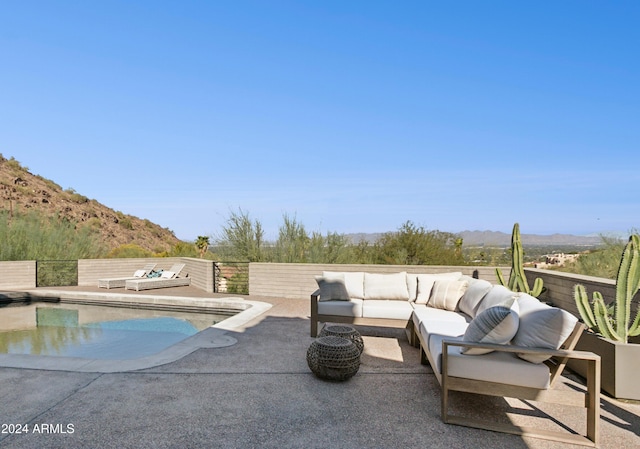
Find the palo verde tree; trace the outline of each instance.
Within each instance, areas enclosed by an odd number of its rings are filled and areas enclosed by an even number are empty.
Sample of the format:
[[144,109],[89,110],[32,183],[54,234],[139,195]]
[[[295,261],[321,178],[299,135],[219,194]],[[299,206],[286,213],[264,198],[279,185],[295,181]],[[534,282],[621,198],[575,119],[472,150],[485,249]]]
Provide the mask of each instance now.
[[259,262],[264,260],[264,231],[261,223],[257,220],[253,221],[248,213],[239,208],[238,211],[231,211],[225,225],[223,226],[221,235],[217,238],[218,251],[225,257],[239,261]]
[[417,226],[410,221],[406,221],[396,232],[385,233],[374,246],[374,251],[376,262],[386,264],[417,265],[464,265],[464,259],[459,248],[463,242],[455,234],[434,230],[430,231],[421,226]]
[[278,239],[275,246],[275,261],[285,263],[302,263],[307,262],[308,251],[310,246],[311,240],[305,229],[304,225],[297,221],[296,217],[291,217],[286,214],[283,217],[283,224],[280,226]]

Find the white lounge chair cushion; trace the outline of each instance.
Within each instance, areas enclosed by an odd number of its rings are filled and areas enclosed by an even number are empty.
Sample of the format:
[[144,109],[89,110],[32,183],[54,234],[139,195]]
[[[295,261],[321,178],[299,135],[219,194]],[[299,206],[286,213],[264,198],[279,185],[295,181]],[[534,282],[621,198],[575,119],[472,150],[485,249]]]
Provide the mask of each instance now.
[[[449,376],[528,387],[539,389],[548,389],[550,380],[549,369],[546,364],[532,364],[520,359],[513,354],[498,351],[478,356],[461,354],[462,347],[449,347],[448,372]],[[442,372],[442,340],[461,340],[463,337],[453,337],[445,335],[430,334],[429,349],[437,366],[432,369]]]
[[453,311],[457,310],[458,303],[464,294],[469,285],[467,281],[463,280],[436,280],[433,285],[428,304],[435,308]]
[[[518,331],[514,337],[513,344],[520,346],[553,349],[559,349],[560,347],[573,331],[578,320],[575,316],[559,308],[549,306],[541,302],[537,298],[521,292],[518,297],[520,323]],[[532,363],[540,364],[549,358],[543,355],[527,354],[518,354],[519,357]]]
[[351,317],[363,317],[363,299],[351,299],[347,301],[340,300],[332,301],[326,301],[318,302],[318,313],[322,315],[331,315]]
[[[519,320],[517,312],[518,308],[518,304],[515,298],[511,298],[508,302],[502,305],[498,305],[485,310],[476,316],[470,323],[463,336],[463,341],[480,343],[507,344],[512,340],[518,330]],[[475,355],[487,354],[494,351],[488,349],[472,348],[462,348],[462,354]]]
[[459,310],[472,318],[476,316],[477,309],[480,303],[489,292],[493,286],[489,281],[473,278],[469,276],[462,276],[461,279],[469,281],[469,285],[458,305]]
[[409,320],[413,312],[413,308],[410,302],[406,300],[380,300],[368,301],[366,299],[363,303],[362,316],[366,318],[383,318],[392,319]]
[[364,300],[400,300],[409,301],[409,293],[406,278],[406,272],[388,274],[370,273],[364,272]]
[[146,270],[138,270],[134,273],[133,277],[137,277],[138,278],[146,276],[147,272]]
[[343,274],[339,273],[340,274],[333,274],[329,277],[319,276],[314,276],[320,290],[320,296],[319,301],[341,300],[345,301],[349,301],[349,295],[346,286]]
[[322,277],[329,278],[336,276],[338,277],[343,276],[349,299],[364,299],[364,272],[341,272],[323,271]]
[[448,273],[420,274],[416,275],[417,282],[416,304],[428,304],[434,282],[438,280],[457,280],[462,276],[462,272],[452,272]]
[[171,271],[163,271],[161,274],[160,278],[165,279],[169,279],[173,278],[176,274],[175,272]]

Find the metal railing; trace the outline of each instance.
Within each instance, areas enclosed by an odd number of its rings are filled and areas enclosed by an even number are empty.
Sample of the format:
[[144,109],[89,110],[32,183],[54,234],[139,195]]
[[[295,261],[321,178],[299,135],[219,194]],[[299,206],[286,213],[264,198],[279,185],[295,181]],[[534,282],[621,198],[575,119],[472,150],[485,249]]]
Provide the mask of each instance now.
[[249,262],[214,262],[214,292],[219,293],[224,293],[249,294]]

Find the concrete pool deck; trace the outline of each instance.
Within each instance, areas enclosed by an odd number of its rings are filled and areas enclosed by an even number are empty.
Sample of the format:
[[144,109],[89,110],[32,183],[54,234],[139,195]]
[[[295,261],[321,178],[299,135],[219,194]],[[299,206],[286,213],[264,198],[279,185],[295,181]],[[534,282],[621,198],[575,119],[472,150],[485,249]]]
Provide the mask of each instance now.
[[[306,364],[306,351],[313,340],[309,335],[309,300],[299,300],[251,297],[256,301],[269,303],[272,307],[224,334],[238,341],[232,346],[198,349],[173,362],[136,371],[101,373],[54,371],[46,369],[0,368],[0,424],[29,424],[29,434],[0,433],[0,447],[15,448],[185,448],[387,448],[408,447],[443,448],[563,448],[571,445],[444,424],[440,419],[440,388],[429,367],[420,364],[419,350],[409,345],[402,330],[359,327],[366,345],[360,369],[354,377],[343,383],[325,382],[313,376]],[[582,431],[584,412],[577,408],[459,394],[451,397],[455,411],[556,429],[566,425]],[[637,447],[640,443],[640,404],[620,402],[603,395],[601,422],[601,448]],[[202,299],[229,296],[209,294],[187,286],[155,293],[170,296],[188,296]],[[581,379],[568,373],[564,380],[566,388],[581,388]]]

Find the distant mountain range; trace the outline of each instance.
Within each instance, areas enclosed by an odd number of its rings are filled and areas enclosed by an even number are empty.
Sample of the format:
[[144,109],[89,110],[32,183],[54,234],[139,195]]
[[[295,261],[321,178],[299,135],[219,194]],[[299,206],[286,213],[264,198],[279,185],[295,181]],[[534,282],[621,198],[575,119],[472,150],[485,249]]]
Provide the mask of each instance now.
[[[522,234],[521,236],[523,245],[536,246],[578,246],[593,247],[602,245],[602,238],[598,235],[579,236],[568,234],[536,235],[535,234]],[[455,234],[460,235],[463,239],[463,246],[481,246],[504,247],[510,246],[511,240],[511,234],[495,231],[463,231]],[[374,244],[384,233],[354,233],[345,235],[353,242],[357,243],[364,241]]]

